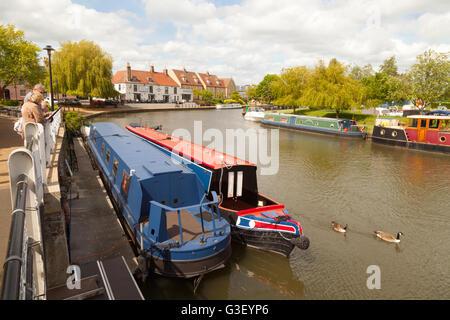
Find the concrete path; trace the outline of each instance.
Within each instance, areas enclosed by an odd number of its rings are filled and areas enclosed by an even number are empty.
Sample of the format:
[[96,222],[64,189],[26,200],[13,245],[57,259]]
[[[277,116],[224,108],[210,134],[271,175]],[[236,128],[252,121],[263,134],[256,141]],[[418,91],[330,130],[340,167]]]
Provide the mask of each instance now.
[[78,199],[72,199],[70,233],[70,248],[72,264],[84,264],[98,260],[102,260],[120,256],[124,256],[131,270],[135,264],[132,260],[135,255],[122,228],[100,178],[97,170],[93,169],[88,155],[84,148],[81,138],[74,139],[74,149],[76,154],[79,170],[75,172],[72,178],[72,187],[75,191],[71,196]]

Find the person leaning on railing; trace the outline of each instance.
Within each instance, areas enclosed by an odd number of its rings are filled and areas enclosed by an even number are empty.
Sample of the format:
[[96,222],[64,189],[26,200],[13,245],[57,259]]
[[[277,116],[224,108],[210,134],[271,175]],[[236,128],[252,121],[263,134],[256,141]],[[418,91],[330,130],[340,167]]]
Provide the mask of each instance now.
[[31,122],[44,124],[48,121],[45,119],[46,113],[44,113],[41,107],[41,103],[44,101],[44,96],[39,91],[34,91],[27,101],[23,105],[21,110],[22,114],[22,138],[24,138],[24,130],[25,124]]

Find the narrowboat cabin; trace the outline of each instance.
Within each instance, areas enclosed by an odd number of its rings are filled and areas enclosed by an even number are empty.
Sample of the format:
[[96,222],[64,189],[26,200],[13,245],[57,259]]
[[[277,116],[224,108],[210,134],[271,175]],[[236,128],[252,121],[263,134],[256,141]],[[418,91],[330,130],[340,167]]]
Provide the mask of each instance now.
[[154,272],[163,276],[187,278],[195,277],[222,268],[231,254],[230,224],[220,214],[217,204],[217,197],[214,192],[210,201],[206,200],[207,191],[196,174],[189,169],[172,161],[168,156],[116,124],[107,122],[91,123],[88,146],[99,169],[101,177],[125,229],[129,235],[139,256],[138,260],[142,261],[146,272]]
[[372,138],[374,142],[406,147],[419,150],[441,152],[446,153],[450,153],[450,115],[435,115],[412,115],[407,117],[407,124],[402,124],[398,119],[386,118],[377,118],[373,129]]
[[355,120],[332,118],[315,117],[296,115],[270,113],[266,113],[263,120],[261,122],[266,125],[276,126],[310,132],[328,134],[339,136],[347,137],[366,138],[366,132],[364,131],[364,127],[357,125]]
[[296,246],[302,249],[307,249],[309,245],[309,239],[303,235],[302,226],[290,216],[284,205],[258,192],[256,166],[246,161],[181,139],[149,128],[137,126],[127,126],[126,128],[169,155],[198,174],[201,181],[210,193],[215,192],[219,195],[219,207],[221,212],[231,224],[232,240],[253,247],[282,254],[287,257]]

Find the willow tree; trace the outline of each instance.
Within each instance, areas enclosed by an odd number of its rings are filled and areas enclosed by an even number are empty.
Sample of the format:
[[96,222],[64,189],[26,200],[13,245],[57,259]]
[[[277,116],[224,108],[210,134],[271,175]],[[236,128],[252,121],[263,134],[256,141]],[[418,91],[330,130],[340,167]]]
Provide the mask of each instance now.
[[352,107],[360,107],[364,97],[365,91],[360,83],[347,74],[347,67],[343,65],[335,59],[332,59],[327,67],[321,59],[312,73],[307,82],[301,99],[301,103],[312,108],[329,108],[334,109],[336,113],[336,117],[339,117],[339,113]]
[[284,106],[293,107],[295,113],[295,108],[301,106],[301,97],[308,81],[311,72],[307,68],[303,66],[288,68],[283,68],[278,78],[271,82],[271,90],[275,98],[274,103],[278,105]]
[[38,54],[41,49],[33,43],[24,39],[24,35],[23,31],[15,29],[15,26],[11,25],[0,25],[0,99],[4,98],[5,88],[10,85],[24,82],[30,87],[41,81],[45,78],[45,70],[39,64]]
[[101,49],[98,45],[91,41],[83,40],[79,42],[71,42],[69,41],[60,43],[61,47],[52,57],[52,66],[53,80],[58,79],[58,90],[63,93],[70,95],[93,98],[94,97],[108,98],[120,95],[115,89],[111,81],[112,73],[112,57],[106,52]]
[[423,109],[432,102],[441,98],[448,98],[450,75],[450,68],[449,53],[438,53],[430,49],[422,54],[417,56],[416,63],[411,68],[409,74],[412,84],[413,97],[416,99],[421,99],[423,103]]

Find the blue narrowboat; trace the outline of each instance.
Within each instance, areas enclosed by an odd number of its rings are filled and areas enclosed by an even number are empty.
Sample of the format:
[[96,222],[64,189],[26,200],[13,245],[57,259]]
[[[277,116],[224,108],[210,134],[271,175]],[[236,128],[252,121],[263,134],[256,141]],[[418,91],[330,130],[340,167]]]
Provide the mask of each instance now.
[[333,118],[317,117],[296,115],[272,113],[266,113],[262,122],[262,124],[287,128],[310,132],[326,134],[347,137],[366,138],[367,133],[364,131],[364,127],[357,125],[356,120]]
[[217,204],[218,200],[216,194],[208,201],[207,192],[195,172],[175,162],[171,158],[114,123],[106,122],[98,122],[91,125],[87,143],[105,186],[126,230],[130,237],[139,256],[138,260],[145,266],[145,273],[153,272],[164,276],[186,278],[201,276],[208,272],[222,268],[231,254],[231,245],[230,226],[226,219],[221,216]]
[[147,142],[194,171],[199,177],[206,190],[213,194],[219,195],[219,208],[221,212],[231,225],[232,240],[248,246],[281,254],[288,257],[294,248],[307,249],[309,245],[309,239],[304,235],[300,223],[291,216],[283,204],[258,192],[256,165],[246,161],[170,135],[151,128],[135,125],[125,127],[131,132],[142,138]]

